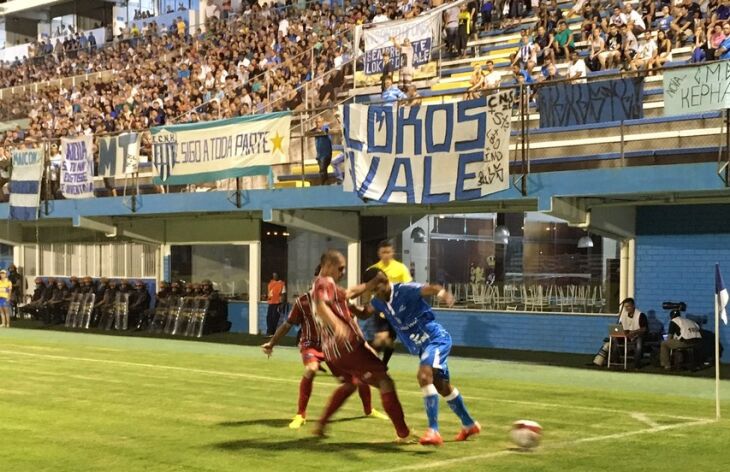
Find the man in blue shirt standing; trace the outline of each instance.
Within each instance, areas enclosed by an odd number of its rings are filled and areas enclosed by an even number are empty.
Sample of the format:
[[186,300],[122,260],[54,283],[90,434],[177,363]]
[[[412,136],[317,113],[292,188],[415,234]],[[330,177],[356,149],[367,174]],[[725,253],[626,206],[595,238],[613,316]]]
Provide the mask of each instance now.
[[460,442],[481,432],[481,426],[468,413],[463,398],[457,389],[451,385],[447,361],[452,345],[451,335],[435,319],[432,308],[424,298],[435,295],[449,306],[453,305],[453,296],[440,285],[409,283],[401,283],[391,284],[385,274],[377,268],[370,268],[364,273],[364,283],[377,278],[374,294],[369,306],[365,308],[365,316],[383,313],[396,332],[398,338],[411,354],[419,356],[420,361],[418,380],[423,393],[425,408],[429,424],[429,428],[419,442],[423,445],[440,445],[444,443],[439,432],[438,419],[439,394],[445,398],[450,407],[462,422],[462,428],[455,439]]
[[333,150],[332,141],[330,134],[330,128],[329,124],[325,123],[322,116],[317,116],[315,120],[316,128],[311,132],[315,139],[316,159],[319,167],[320,179],[320,185],[326,185],[328,178],[328,169],[332,160],[332,154]]

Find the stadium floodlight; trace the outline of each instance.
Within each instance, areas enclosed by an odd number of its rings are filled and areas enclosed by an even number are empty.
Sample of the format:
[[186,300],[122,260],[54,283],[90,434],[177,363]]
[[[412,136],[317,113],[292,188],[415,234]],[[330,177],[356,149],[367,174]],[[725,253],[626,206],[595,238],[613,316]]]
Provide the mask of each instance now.
[[578,239],[577,247],[580,249],[585,249],[594,247],[594,243],[590,235],[587,234]]
[[509,229],[504,225],[498,225],[495,229],[494,236],[494,240],[496,244],[503,244],[505,245],[509,243],[510,233]]

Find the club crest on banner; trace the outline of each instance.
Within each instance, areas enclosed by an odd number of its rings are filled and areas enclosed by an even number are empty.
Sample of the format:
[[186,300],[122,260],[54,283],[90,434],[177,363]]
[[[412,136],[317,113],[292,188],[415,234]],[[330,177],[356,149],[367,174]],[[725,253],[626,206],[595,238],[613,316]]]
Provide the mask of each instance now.
[[175,134],[165,130],[163,130],[157,134],[152,135],[153,163],[162,182],[166,182],[170,176],[176,160],[176,154],[177,144]]

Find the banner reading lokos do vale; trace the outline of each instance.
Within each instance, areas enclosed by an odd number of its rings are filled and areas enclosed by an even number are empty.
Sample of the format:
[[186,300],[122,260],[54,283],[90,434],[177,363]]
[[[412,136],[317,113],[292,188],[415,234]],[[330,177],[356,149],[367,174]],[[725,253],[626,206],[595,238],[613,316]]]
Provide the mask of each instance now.
[[350,104],[341,107],[346,151],[346,173],[343,190],[357,192],[360,197],[386,203],[428,204],[459,200],[472,200],[506,189],[510,186],[509,175],[509,144],[513,91],[505,91],[486,97],[453,103],[408,107],[398,107],[391,105],[372,105]]

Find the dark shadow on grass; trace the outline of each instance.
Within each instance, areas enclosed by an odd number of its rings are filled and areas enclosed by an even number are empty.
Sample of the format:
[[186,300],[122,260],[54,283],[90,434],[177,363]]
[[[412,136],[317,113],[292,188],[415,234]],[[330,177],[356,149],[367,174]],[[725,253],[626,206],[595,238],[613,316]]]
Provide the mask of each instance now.
[[383,442],[375,443],[350,441],[340,442],[330,442],[314,436],[309,436],[295,439],[263,441],[255,439],[243,439],[220,442],[211,444],[210,447],[221,450],[241,452],[254,451],[265,451],[269,453],[280,451],[300,451],[315,448],[319,452],[342,454],[347,454],[348,452],[363,451],[378,453],[390,452],[415,456],[428,455],[436,451],[432,449],[414,449],[385,440]]
[[[283,428],[287,427],[291,420],[290,419],[274,418],[266,418],[262,419],[257,419],[234,421],[227,421],[218,423],[217,426],[226,427],[264,426],[274,428]],[[347,422],[360,419],[366,419],[366,416],[355,416],[353,417],[348,417],[331,420],[330,423],[338,423]]]
[[269,427],[276,428],[286,427],[291,420],[287,419],[270,419],[258,419],[235,421],[229,421],[218,423],[218,426],[227,427],[257,426],[265,426]]

